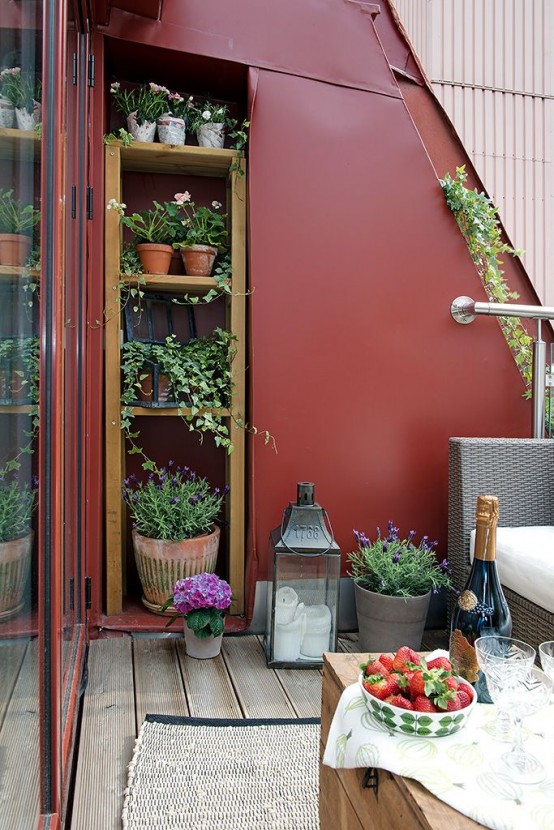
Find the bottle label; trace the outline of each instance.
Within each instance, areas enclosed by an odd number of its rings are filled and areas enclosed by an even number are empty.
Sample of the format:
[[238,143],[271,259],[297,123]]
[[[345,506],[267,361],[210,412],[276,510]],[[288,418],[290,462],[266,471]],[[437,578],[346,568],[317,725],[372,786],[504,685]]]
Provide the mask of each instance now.
[[471,591],[466,589],[460,595],[458,599],[458,605],[462,610],[467,611],[474,611],[478,603],[478,599],[476,595]]

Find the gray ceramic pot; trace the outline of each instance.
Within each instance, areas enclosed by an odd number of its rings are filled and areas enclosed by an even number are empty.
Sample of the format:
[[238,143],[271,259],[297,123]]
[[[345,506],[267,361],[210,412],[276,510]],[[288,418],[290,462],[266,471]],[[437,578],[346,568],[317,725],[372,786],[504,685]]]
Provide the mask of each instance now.
[[432,591],[422,596],[405,598],[382,595],[365,589],[355,583],[356,608],[359,630],[359,643],[360,651],[377,652],[392,652],[405,645],[416,650],[420,649]]

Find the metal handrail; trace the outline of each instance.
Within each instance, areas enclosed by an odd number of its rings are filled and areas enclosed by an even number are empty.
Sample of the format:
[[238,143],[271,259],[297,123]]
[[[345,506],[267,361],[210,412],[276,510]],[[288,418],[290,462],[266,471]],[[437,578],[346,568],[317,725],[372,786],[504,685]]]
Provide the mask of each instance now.
[[544,438],[545,428],[545,379],[546,355],[546,343],[541,337],[541,320],[554,320],[554,307],[478,302],[466,296],[459,296],[451,304],[451,314],[454,320],[461,324],[468,324],[474,321],[477,315],[508,316],[537,320],[537,333],[536,338],[533,342],[533,364],[532,368],[533,402],[533,438]]

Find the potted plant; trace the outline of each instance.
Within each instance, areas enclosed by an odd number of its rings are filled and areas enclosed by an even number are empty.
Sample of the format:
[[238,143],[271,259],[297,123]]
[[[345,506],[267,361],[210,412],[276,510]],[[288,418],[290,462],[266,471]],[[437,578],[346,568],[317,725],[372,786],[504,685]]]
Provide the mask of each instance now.
[[190,276],[210,276],[218,251],[225,251],[228,234],[226,223],[227,215],[219,212],[222,207],[221,203],[213,200],[210,207],[203,206],[197,207],[193,201],[189,192],[175,194],[172,204],[172,209],[176,214],[184,231],[184,240],[173,242],[173,247],[181,250],[186,274]]
[[[10,102],[14,107],[17,127],[21,130],[33,130],[41,120],[41,81],[32,73],[22,72],[20,67],[4,68],[0,73],[0,93],[4,99]],[[12,126],[9,124],[2,124],[2,126]]]
[[109,87],[116,107],[126,118],[129,132],[137,142],[152,142],[155,136],[157,119],[166,111],[169,92],[167,88],[151,82],[126,90],[122,89],[120,82],[115,82]]
[[377,527],[377,538],[372,542],[363,532],[353,531],[359,549],[348,554],[350,573],[355,584],[355,596],[359,630],[360,651],[393,651],[406,644],[415,650],[419,649],[429,606],[431,593],[452,586],[446,561],[438,562],[434,552],[435,542],[429,542],[427,535],[422,538],[417,546],[414,542],[415,531],[411,531],[406,539],[398,537],[398,529],[389,520],[386,537],[381,537],[381,531]]
[[140,481],[133,475],[125,479],[122,491],[123,499],[129,508],[133,524],[132,537],[136,563],[143,590],[142,600],[145,606],[156,613],[174,613],[175,609],[167,608],[166,601],[176,581],[200,573],[214,571],[219,547],[220,529],[215,523],[228,489],[211,488],[209,483],[187,467],[176,466],[172,460],[166,466],[149,474],[146,481]]
[[25,264],[32,246],[33,238],[33,229],[40,220],[40,211],[34,208],[32,204],[25,204],[15,198],[13,189],[7,190],[0,188],[0,265],[13,265],[21,267]]
[[217,148],[222,148],[224,145],[226,129],[234,126],[236,122],[229,118],[228,105],[212,102],[208,100],[197,101],[191,100],[189,107],[189,116],[188,121],[190,129],[195,131],[199,146]]
[[165,608],[173,607],[175,613],[170,623],[178,616],[183,616],[186,651],[189,656],[199,659],[213,658],[220,653],[224,629],[224,617],[232,602],[231,586],[214,573],[201,573],[177,581],[173,588],[173,595],[164,603]]
[[172,145],[184,145],[186,136],[187,119],[192,105],[192,96],[186,98],[177,92],[168,92],[167,99],[167,109],[157,120],[158,136],[161,143]]
[[32,485],[22,484],[16,479],[8,479],[5,475],[0,478],[0,622],[16,615],[22,609],[24,602],[24,593],[30,570],[33,539],[31,524],[32,516],[36,507],[36,481]]
[[113,210],[119,215],[121,224],[128,228],[134,234],[134,245],[142,264],[145,273],[160,274],[167,274],[170,266],[173,250],[171,242],[174,237],[174,231],[170,226],[166,206],[154,200],[152,209],[147,209],[135,212],[129,215],[125,215],[126,204],[118,202],[111,198],[107,205],[107,210]]

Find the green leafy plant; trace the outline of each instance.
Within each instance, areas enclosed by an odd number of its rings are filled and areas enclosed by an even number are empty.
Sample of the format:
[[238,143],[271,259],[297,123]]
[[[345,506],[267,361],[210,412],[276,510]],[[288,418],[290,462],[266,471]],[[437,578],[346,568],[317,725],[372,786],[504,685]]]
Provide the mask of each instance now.
[[0,542],[6,542],[25,537],[30,533],[32,517],[37,505],[37,482],[35,478],[32,485],[20,483],[17,479],[13,479],[5,474],[0,474]]
[[153,201],[154,208],[135,212],[129,215],[125,215],[126,204],[120,203],[115,199],[110,199],[107,205],[107,210],[114,210],[120,217],[120,222],[134,234],[135,244],[147,243],[171,244],[172,231],[169,224],[167,212],[165,206],[156,201]]
[[188,467],[176,466],[171,459],[165,467],[150,473],[146,481],[140,481],[134,474],[125,479],[122,490],[122,496],[129,509],[135,530],[141,535],[150,538],[175,541],[192,538],[210,532],[217,517],[221,511],[223,501],[228,489],[212,488],[206,479],[200,477]]
[[224,617],[232,602],[231,586],[224,580],[212,573],[201,573],[177,581],[174,586],[172,595],[162,607],[166,609],[173,605],[177,612],[169,621],[167,625],[171,624],[177,617],[181,616],[186,620],[187,626],[200,640],[212,636],[217,637],[224,632]]
[[[501,230],[496,209],[490,199],[484,194],[466,187],[467,175],[464,166],[456,168],[455,179],[448,174],[440,181],[447,203],[454,215],[465,240],[488,297],[493,302],[505,303],[520,296],[515,292],[511,291],[504,276],[500,255],[505,254],[520,256],[523,252],[510,246],[502,241]],[[526,397],[530,397],[532,380],[532,339],[518,317],[498,317],[499,323],[526,386]]]
[[193,96],[186,97],[177,92],[168,92],[166,112],[174,117],[181,118],[188,124],[189,117],[193,106]]
[[40,211],[34,208],[32,204],[25,204],[13,196],[13,189],[7,190],[0,188],[0,233],[15,234],[24,234],[28,235],[32,234],[33,228],[40,220]]
[[198,244],[211,245],[225,250],[228,236],[226,225],[227,214],[218,213],[222,206],[220,202],[213,200],[210,208],[204,206],[196,207],[189,192],[175,194],[173,202],[168,205],[174,212],[184,232],[184,239],[173,242],[173,247],[177,249]]
[[41,102],[41,83],[34,73],[23,72],[20,67],[12,67],[3,69],[0,73],[0,94],[11,102],[15,107],[32,112],[36,103]]
[[134,113],[138,125],[148,122],[154,122],[166,111],[169,92],[167,88],[151,82],[131,89],[122,89],[120,82],[113,82],[110,87],[110,91],[117,109],[126,117]]
[[131,145],[134,140],[133,136],[126,130],[123,128],[119,128],[119,129],[104,136],[104,144],[110,145],[117,141],[121,142],[122,146],[126,147]]
[[359,549],[348,554],[347,558],[351,569],[350,574],[353,580],[363,588],[372,592],[391,596],[408,597],[424,595],[430,590],[436,593],[440,588],[451,588],[451,581],[446,560],[438,564],[433,550],[437,543],[429,541],[427,536],[423,536],[417,547],[413,541],[416,531],[411,531],[406,539],[400,539],[397,528],[389,520],[386,537],[381,537],[381,531],[377,527],[377,538],[372,542],[363,532],[353,531]]
[[227,129],[232,127],[237,123],[229,117],[229,107],[225,104],[219,103],[204,99],[197,100],[193,99],[188,99],[188,107],[187,122],[191,130],[195,131],[200,127],[210,123],[223,124]]

